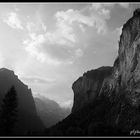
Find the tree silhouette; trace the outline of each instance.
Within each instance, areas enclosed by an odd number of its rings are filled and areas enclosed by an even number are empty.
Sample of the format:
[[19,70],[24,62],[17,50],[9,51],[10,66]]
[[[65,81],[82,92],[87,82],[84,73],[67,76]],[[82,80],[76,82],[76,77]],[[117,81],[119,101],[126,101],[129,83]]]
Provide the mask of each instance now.
[[12,86],[5,96],[3,100],[3,102],[1,106],[1,113],[0,117],[1,125],[2,132],[1,130],[2,135],[12,135],[12,131],[14,127],[15,123],[17,120],[17,106],[18,108],[17,94],[14,86]]

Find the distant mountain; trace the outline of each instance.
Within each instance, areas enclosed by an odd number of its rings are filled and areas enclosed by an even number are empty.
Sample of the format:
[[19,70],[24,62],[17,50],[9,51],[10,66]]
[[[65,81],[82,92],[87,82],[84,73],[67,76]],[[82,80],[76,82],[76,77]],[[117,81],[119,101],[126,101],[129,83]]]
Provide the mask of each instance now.
[[47,98],[43,96],[37,96],[39,97],[34,97],[35,102],[38,114],[43,122],[47,128],[51,126],[56,124],[57,122],[61,121],[70,114],[71,110],[70,108],[63,108],[59,106],[59,104],[54,101]]
[[42,122],[38,116],[36,110],[35,103],[33,98],[31,89],[27,88],[29,87],[23,83],[19,80],[17,75],[14,74],[14,72],[5,68],[1,68],[0,71],[0,104],[1,104],[4,97],[7,92],[11,87],[12,86],[14,86],[16,91],[17,91],[18,107],[18,119],[14,130],[14,134],[17,135],[25,135],[30,131],[40,131],[44,129],[44,126]]
[[46,129],[45,134],[51,136],[115,136],[115,135],[119,136],[123,135],[128,136],[132,134],[139,135],[140,125],[140,9],[136,9],[134,12],[132,17],[124,24],[122,29],[122,33],[120,37],[119,45],[118,56],[115,61],[113,67],[103,67],[89,71],[75,81],[72,87],[74,94],[74,103],[73,107],[72,112],[69,116],[49,129]]

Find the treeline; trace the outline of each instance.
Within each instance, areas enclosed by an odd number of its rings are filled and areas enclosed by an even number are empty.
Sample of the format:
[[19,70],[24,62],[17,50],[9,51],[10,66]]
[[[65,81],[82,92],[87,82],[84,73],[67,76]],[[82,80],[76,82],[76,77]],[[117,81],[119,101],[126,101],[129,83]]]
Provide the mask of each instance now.
[[[112,106],[110,102],[106,99],[105,98],[103,99],[98,99],[94,102],[85,106],[81,109],[71,114],[66,118],[65,119],[54,126],[45,130],[45,135],[48,136],[120,136],[127,135],[127,134],[121,131],[120,128],[116,127],[113,127],[111,124],[111,119],[108,117],[114,117],[116,114],[111,114],[111,116],[108,116],[109,112],[112,110]],[[112,112],[114,113],[114,111]]]
[[18,119],[18,102],[17,93],[14,86],[13,85],[5,95],[2,101],[0,108],[0,135],[3,136],[9,136],[14,135],[14,132],[13,131],[16,123]]

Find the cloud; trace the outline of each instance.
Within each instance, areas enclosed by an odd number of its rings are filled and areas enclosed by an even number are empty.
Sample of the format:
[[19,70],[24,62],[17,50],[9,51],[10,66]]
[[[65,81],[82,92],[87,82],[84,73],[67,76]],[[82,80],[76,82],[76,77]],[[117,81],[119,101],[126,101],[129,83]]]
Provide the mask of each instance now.
[[[129,7],[129,3],[97,3],[93,3],[84,8],[79,10],[69,9],[65,11],[57,11],[54,16],[55,20],[56,20],[55,27],[54,29],[50,31],[42,20],[41,18],[37,18],[37,22],[35,21],[27,22],[26,27],[26,28],[28,32],[28,39],[24,40],[23,42],[25,49],[30,55],[30,56],[35,57],[38,61],[42,63],[46,63],[50,65],[58,66],[62,64],[73,64],[75,60],[83,56],[84,52],[83,48],[84,48],[82,43],[81,36],[82,33],[86,34],[86,32],[88,28],[95,29],[95,33],[99,35],[105,35],[105,33],[109,32],[109,28],[107,24],[107,22],[111,17],[111,11],[114,7],[117,4],[123,8],[125,8]],[[54,54],[57,52],[52,50],[56,47],[59,48],[58,54]],[[66,56],[64,60],[58,58],[61,57]],[[59,55],[60,52],[60,54],[64,53],[64,52],[68,54],[66,55]],[[80,31],[79,35],[77,31],[78,30]],[[66,48],[67,52],[63,50]],[[118,31],[119,33],[119,28]]]
[[83,25],[85,25],[89,27],[93,27],[93,28],[97,29],[97,32],[100,33],[105,31],[106,27],[106,25],[105,20],[109,18],[110,18],[109,15],[110,14],[109,10],[105,9],[106,8],[101,8],[94,4],[95,5],[91,4],[93,5],[89,7],[88,10],[90,13],[90,15],[85,15],[84,12],[88,9],[84,10],[80,11],[81,10],[76,10],[70,9],[66,11],[59,11],[56,13],[56,17],[59,25],[62,25],[58,27],[62,27],[61,26],[66,28],[65,32],[67,33],[66,36],[68,36],[68,39],[71,34],[71,41],[75,42],[74,37],[74,32],[72,36],[72,33],[74,29],[73,28],[74,24],[78,24],[81,30],[86,30],[83,27]]
[[58,44],[56,45],[61,45],[69,47],[73,47],[77,40],[77,38],[73,28],[64,18],[62,14],[64,13],[61,14],[61,12],[57,12],[55,15],[56,23],[56,29],[53,31],[46,31],[46,33],[44,35],[47,43],[48,41],[48,44],[53,45]]
[[43,78],[44,77],[32,76],[27,76],[29,77],[25,76],[27,77],[20,77],[22,80],[30,84],[45,84],[54,83],[55,81],[55,79]]
[[[26,28],[28,32],[28,38],[23,41],[23,45],[25,49],[32,57],[36,57],[36,59],[42,63],[46,63],[52,65],[57,66],[61,64],[73,64],[74,60],[75,59],[81,56],[82,56],[82,50],[78,49],[77,51],[77,47],[75,45],[77,42],[77,38],[73,28],[67,21],[63,20],[63,17],[60,12],[55,14],[56,22],[56,29],[53,31],[48,31],[45,24],[42,22],[40,22],[41,24],[30,22],[27,22],[26,27]],[[54,47],[49,47],[53,45],[58,46],[61,53],[64,52],[64,49],[67,48],[68,52],[71,52],[69,56],[67,54],[68,58],[62,60],[57,58],[56,55],[51,56],[48,51],[47,48],[54,49]],[[43,32],[42,33],[38,33],[39,30],[42,30],[43,28]],[[39,25],[41,25],[41,27],[42,28],[37,28],[40,27]],[[62,52],[61,51],[62,49]]]
[[23,45],[25,45],[25,49],[31,56],[35,56],[37,59],[38,60],[42,62],[46,61],[44,60],[46,59],[44,54],[38,51],[38,47],[40,47],[40,44],[43,43],[44,39],[45,38],[41,35],[39,35],[37,36],[34,32],[33,34],[29,34],[30,37],[31,38],[23,41]]
[[[73,64],[73,63],[77,58],[82,57],[84,53],[81,45],[79,48],[77,47],[80,40],[79,36],[77,35],[76,28],[79,27],[79,28],[82,32],[86,32],[86,27],[92,27],[96,29],[98,34],[105,32],[107,28],[105,19],[106,20],[110,18],[110,11],[102,6],[100,5],[96,5],[92,4],[88,9],[90,13],[89,15],[85,15],[86,10],[77,10],[69,9],[65,11],[57,11],[55,15],[56,22],[56,26],[55,30],[51,31],[47,30],[46,26],[42,21],[40,18],[41,24],[39,24],[35,22],[29,22],[25,25],[29,33],[29,38],[25,40],[23,42],[25,49],[31,56],[36,57],[39,61],[44,63],[45,62],[52,65],[69,64]],[[67,48],[71,53],[68,53],[71,55],[67,55],[68,59],[64,60],[55,58],[55,54],[52,58],[47,50],[47,48],[51,46],[51,45],[55,45],[59,47],[59,49],[63,51],[63,47]],[[44,32],[39,34],[37,33],[37,29],[41,30],[42,29],[44,29]],[[37,27],[41,27],[37,25],[41,25],[42,28]]]
[[20,19],[19,18],[18,14],[15,12],[11,12],[7,14],[6,14],[4,18],[3,19],[3,20],[6,24],[12,28],[17,29],[23,30],[23,27]]
[[75,53],[76,57],[80,57],[83,56],[84,51],[83,53],[82,48],[81,50],[80,48],[76,50]]
[[[91,27],[96,29],[99,34],[102,33],[106,32],[107,28],[107,23],[106,23],[111,17],[111,10],[115,7],[113,6],[118,5],[122,7],[123,8],[127,8],[129,7],[129,3],[93,3],[82,9],[78,10],[69,9],[65,11],[58,11],[55,15],[55,16],[57,20],[57,24],[60,25],[62,24],[62,27],[67,29],[69,30],[66,30],[68,34],[73,33],[73,37],[74,35],[74,25],[77,24],[78,24],[80,28],[84,33],[85,29],[83,25],[86,25],[87,27]],[[61,26],[59,26],[57,27],[61,28]],[[73,41],[75,40],[73,39],[72,39]]]
[[46,32],[47,30],[47,28],[45,24],[41,21],[37,21],[33,22],[34,21],[28,21],[26,24],[26,28],[28,32],[40,32],[41,31]]
[[[69,9],[65,11],[57,11],[54,17],[55,17],[56,21],[56,27],[54,30],[50,31],[46,28],[46,25],[41,21],[43,20],[39,19],[40,23],[32,22],[27,22],[26,27],[27,30],[29,35],[29,38],[23,41],[24,46],[26,51],[32,56],[37,58],[37,60],[44,63],[45,62],[52,65],[69,64],[73,64],[74,60],[78,58],[83,56],[84,52],[82,46],[77,47],[79,42],[80,44],[80,38],[76,31],[78,26],[82,32],[86,32],[86,27],[91,27],[96,29],[98,34],[102,33],[101,34],[105,32],[107,30],[106,21],[106,20],[110,18],[110,11],[106,8],[100,5],[96,6],[92,4],[89,8],[88,6],[89,15],[85,15],[86,10],[77,10]],[[64,60],[59,60],[55,55],[51,56],[48,51],[47,48],[49,47],[52,49],[54,49],[50,47],[51,45],[55,45],[59,47],[59,48],[63,53],[64,46],[70,52],[66,59]],[[42,30],[43,28],[44,33],[37,33],[37,30]],[[40,28],[37,27],[42,27]]]
[[90,6],[90,10],[94,10],[92,11],[94,12],[102,17],[104,18],[102,19],[109,19],[110,17],[110,8],[114,7],[113,6],[113,4],[107,4],[97,3],[93,3],[91,7]]
[[58,64],[62,63],[57,60],[50,57],[49,54],[45,53],[44,54],[41,50],[42,45],[45,41],[45,39],[43,35],[41,34],[37,35],[35,33],[29,34],[29,39],[23,41],[23,46],[28,53],[32,56],[38,58],[36,59],[42,63],[46,62],[47,63],[51,65],[60,65]]

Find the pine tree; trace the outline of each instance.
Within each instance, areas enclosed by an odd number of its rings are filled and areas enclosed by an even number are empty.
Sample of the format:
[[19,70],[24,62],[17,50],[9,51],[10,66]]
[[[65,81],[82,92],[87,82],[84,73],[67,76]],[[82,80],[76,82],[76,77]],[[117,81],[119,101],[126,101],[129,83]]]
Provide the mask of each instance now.
[[1,123],[0,124],[2,129],[1,133],[4,135],[12,135],[12,131],[14,127],[15,123],[17,120],[17,106],[18,108],[17,94],[14,86],[12,86],[5,96],[3,100],[3,102],[1,108],[1,114],[0,119]]

